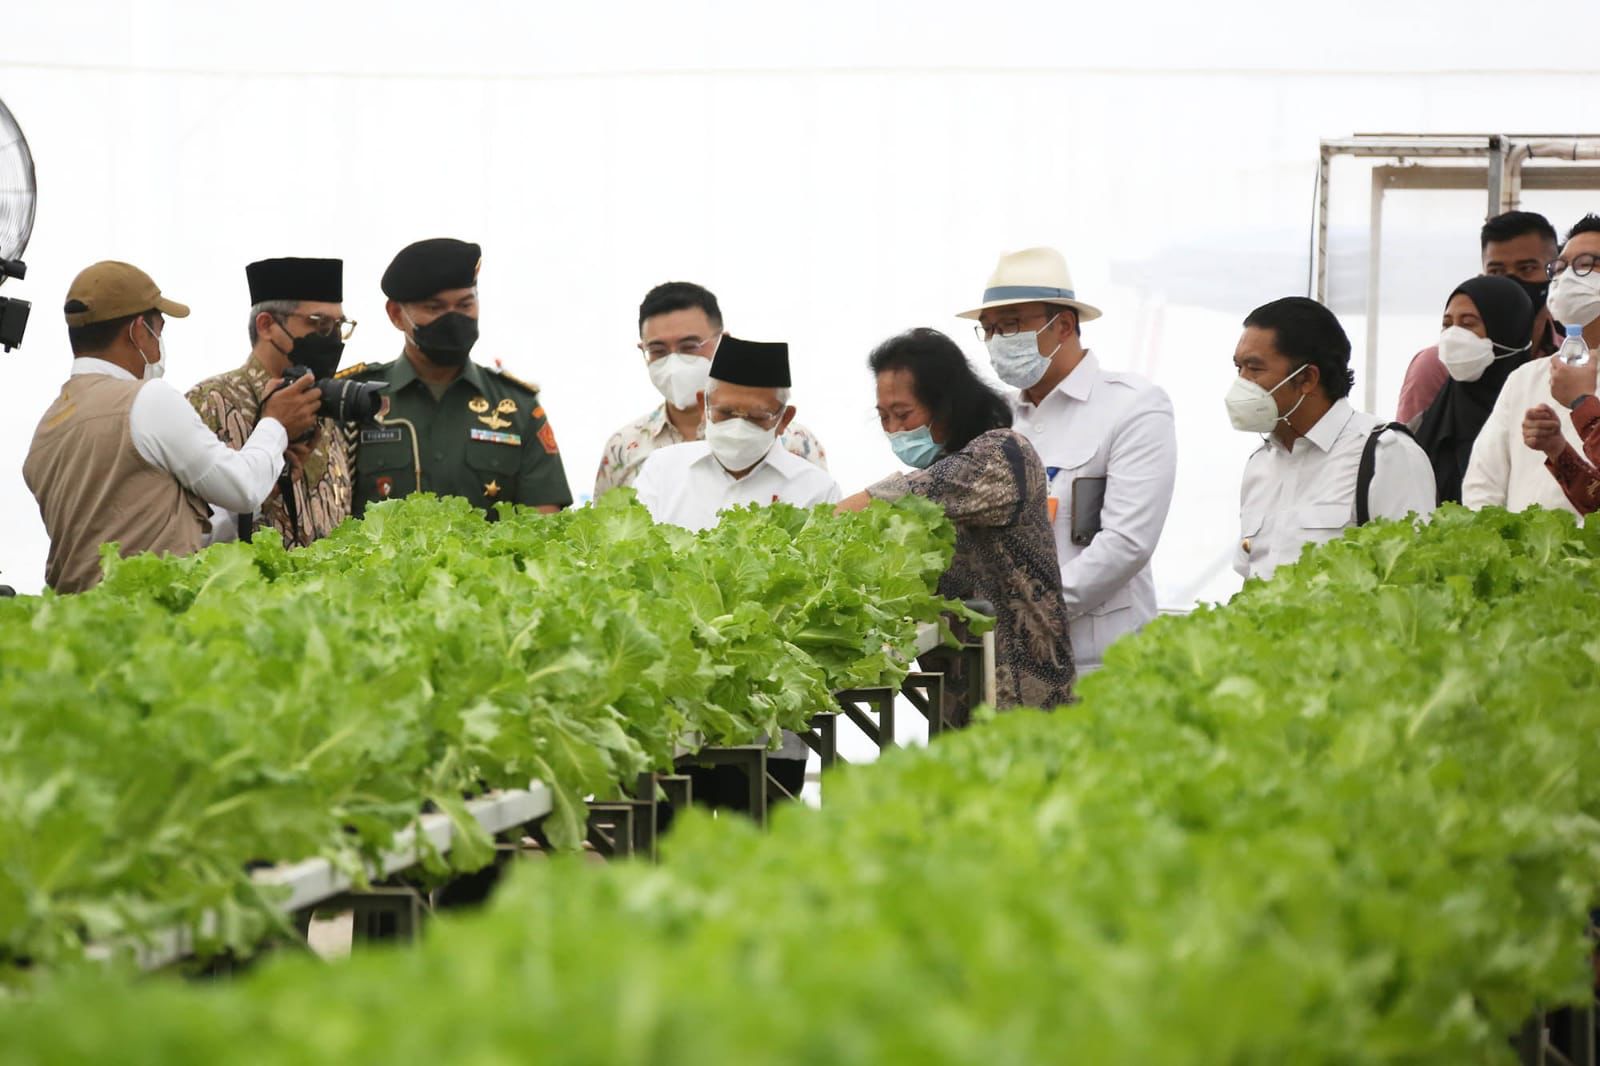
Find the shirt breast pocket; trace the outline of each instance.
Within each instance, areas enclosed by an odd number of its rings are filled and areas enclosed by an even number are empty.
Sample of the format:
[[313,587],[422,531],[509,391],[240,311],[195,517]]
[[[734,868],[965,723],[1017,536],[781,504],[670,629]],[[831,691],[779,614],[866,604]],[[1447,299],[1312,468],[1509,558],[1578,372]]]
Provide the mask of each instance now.
[[1241,537],[1238,547],[1243,558],[1249,562],[1251,571],[1266,561],[1268,546],[1261,535],[1266,522],[1266,511],[1245,512],[1241,517]]
[[516,502],[516,483],[521,463],[521,446],[489,441],[469,441],[464,458],[466,464],[480,482],[479,493],[489,501],[502,500]]
[[[1305,506],[1296,510],[1295,519],[1305,543],[1316,544],[1325,543],[1339,538],[1353,522],[1352,508],[1343,504],[1322,504]],[[1298,551],[1293,558],[1298,558]]]
[[391,441],[387,440],[358,439],[356,493],[359,498],[369,502],[405,496],[417,489],[415,459],[408,440]]
[[[1098,454],[1098,449],[1093,442],[1078,442],[1040,455],[1047,474],[1047,516],[1053,526],[1064,523],[1070,527],[1073,485],[1075,479],[1085,477],[1104,477],[1106,463]],[[1070,529],[1064,535],[1070,544]]]

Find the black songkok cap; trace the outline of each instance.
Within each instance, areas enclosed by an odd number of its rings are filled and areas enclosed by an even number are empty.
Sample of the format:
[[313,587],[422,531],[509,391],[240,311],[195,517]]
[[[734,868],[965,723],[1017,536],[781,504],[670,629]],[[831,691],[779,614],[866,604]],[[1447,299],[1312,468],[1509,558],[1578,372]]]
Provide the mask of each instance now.
[[342,260],[321,258],[275,258],[250,263],[245,267],[252,305],[270,301],[307,301],[342,303]]
[[753,342],[724,335],[717,348],[710,372],[710,378],[723,383],[762,388],[789,388],[791,384],[787,344],[782,342]]
[[480,245],[449,238],[435,238],[412,243],[398,253],[382,276],[381,289],[388,298],[403,303],[425,300],[442,291],[469,288],[476,285],[481,261]]

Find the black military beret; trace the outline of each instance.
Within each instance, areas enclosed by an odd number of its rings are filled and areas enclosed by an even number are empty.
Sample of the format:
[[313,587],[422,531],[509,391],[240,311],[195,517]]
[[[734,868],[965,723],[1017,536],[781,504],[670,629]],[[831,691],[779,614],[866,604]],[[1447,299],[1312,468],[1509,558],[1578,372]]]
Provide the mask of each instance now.
[[475,287],[481,260],[480,245],[449,238],[435,238],[412,243],[398,253],[382,276],[381,289],[388,298],[404,303],[424,300],[442,291]]

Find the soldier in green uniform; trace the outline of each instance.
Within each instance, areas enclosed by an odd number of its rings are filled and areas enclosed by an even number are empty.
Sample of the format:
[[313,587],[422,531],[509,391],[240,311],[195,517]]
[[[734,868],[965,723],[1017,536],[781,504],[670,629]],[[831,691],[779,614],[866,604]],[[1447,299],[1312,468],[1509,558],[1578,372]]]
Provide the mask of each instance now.
[[402,357],[379,366],[357,365],[337,376],[386,383],[390,406],[384,425],[353,430],[356,462],[355,512],[361,515],[366,505],[418,491],[461,496],[493,516],[496,502],[511,502],[553,512],[573,502],[556,441],[535,387],[468,358],[478,335],[477,277],[482,255],[477,244],[442,238],[417,242],[401,250],[380,281],[390,322],[406,336]]
[[[250,263],[245,270],[251,301],[249,333],[252,353],[241,367],[202,381],[186,397],[211,429],[231,448],[240,450],[255,430],[265,399],[292,366],[306,367],[319,380],[333,376],[355,323],[344,317],[342,306],[342,260],[316,258],[277,258]],[[253,528],[276,528],[286,546],[303,546],[325,536],[352,513],[352,473],[344,430],[330,418],[319,418],[311,439],[290,442],[289,461],[276,488],[253,515],[231,515],[213,507],[211,541],[251,538]]]

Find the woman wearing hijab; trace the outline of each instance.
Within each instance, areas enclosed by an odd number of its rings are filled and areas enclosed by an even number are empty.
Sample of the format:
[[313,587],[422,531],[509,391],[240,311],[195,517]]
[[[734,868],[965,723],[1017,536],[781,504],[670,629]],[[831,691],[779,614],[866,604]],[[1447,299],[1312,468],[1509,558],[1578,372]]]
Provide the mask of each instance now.
[[1474,444],[1511,372],[1531,359],[1531,334],[1534,311],[1530,298],[1518,283],[1503,276],[1478,276],[1461,283],[1450,293],[1444,312],[1438,354],[1451,378],[1421,416],[1414,434],[1433,465],[1439,503],[1461,502],[1462,484]]
[[[1048,483],[1044,466],[1025,437],[1011,429],[1012,413],[1006,401],[975,374],[957,344],[938,330],[917,328],[888,339],[870,354],[869,367],[876,377],[879,420],[897,457],[915,469],[908,474],[895,474],[842,501],[840,510],[861,510],[874,499],[894,500],[912,493],[940,505],[957,529],[955,555],[938,589],[947,598],[987,600],[995,610],[996,703],[999,708],[1034,706],[1048,709],[1071,700],[1075,672],[1056,546],[1048,511]],[[969,707],[951,706],[953,724],[963,724]],[[947,684],[947,697],[964,686]]]

